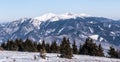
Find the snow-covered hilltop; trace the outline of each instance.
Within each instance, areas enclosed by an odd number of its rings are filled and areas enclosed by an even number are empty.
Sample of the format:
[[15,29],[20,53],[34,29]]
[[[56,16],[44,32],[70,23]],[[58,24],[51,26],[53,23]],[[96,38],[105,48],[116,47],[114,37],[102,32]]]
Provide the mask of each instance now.
[[60,14],[58,14],[48,13],[41,16],[33,18],[36,19],[40,21],[49,21],[47,20],[52,21],[58,21],[62,19],[62,20],[67,19],[76,19],[78,17],[86,17],[91,16],[83,13],[79,14],[70,13]]
[[71,13],[57,14],[52,13],[49,13],[45,14],[41,16],[33,18],[35,20],[33,21],[32,22],[34,26],[39,26],[41,23],[42,22],[50,21],[51,22],[62,20],[71,19],[75,19],[79,17],[90,17],[90,15],[83,13],[79,14]]
[[76,40],[76,42],[79,46],[80,43],[84,43],[85,39],[88,37],[92,37],[95,41],[97,43],[101,43],[107,50],[110,45],[112,45],[118,47],[120,44],[120,21],[116,21],[111,19],[100,17],[91,17],[90,15],[82,14],[75,14],[71,13],[59,14],[48,13],[38,17],[32,18],[22,18],[18,20],[4,24],[0,24],[0,42],[5,42],[9,39],[14,39],[20,38],[24,40],[27,38],[33,39],[32,40],[37,42],[41,42],[41,40],[45,39],[45,41],[50,43],[55,40],[59,43],[60,40],[65,36],[69,38],[71,43],[72,43],[73,40]]
[[[36,53],[26,52],[21,52],[7,51],[0,51],[1,55],[0,53],[0,62],[120,62],[120,59],[107,58],[103,57],[98,57],[83,55],[73,55],[75,56],[71,59],[61,58],[57,57],[58,54],[52,53],[46,53],[46,59],[41,59],[43,58],[39,57],[40,53]],[[36,60],[35,58],[36,56]]]

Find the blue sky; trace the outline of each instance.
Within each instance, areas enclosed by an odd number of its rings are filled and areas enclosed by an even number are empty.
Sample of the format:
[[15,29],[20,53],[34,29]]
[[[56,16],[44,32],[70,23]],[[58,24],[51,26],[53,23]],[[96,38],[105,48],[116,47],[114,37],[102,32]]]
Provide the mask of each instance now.
[[120,19],[120,0],[1,0],[0,3],[0,22],[6,22],[18,19],[24,17],[34,17],[39,16],[46,13],[56,13],[56,14],[69,12],[76,13],[84,13],[96,16],[108,17],[109,18],[116,19]]

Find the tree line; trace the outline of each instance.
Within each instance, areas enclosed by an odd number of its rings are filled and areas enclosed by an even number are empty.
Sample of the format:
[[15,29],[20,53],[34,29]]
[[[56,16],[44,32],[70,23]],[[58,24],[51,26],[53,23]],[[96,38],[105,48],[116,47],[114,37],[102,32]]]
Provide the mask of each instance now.
[[[93,39],[89,38],[86,39],[84,44],[82,46],[80,43],[79,47],[77,47],[75,39],[71,45],[69,38],[63,37],[63,38],[60,44],[56,44],[58,43],[55,41],[54,41],[50,44],[45,42],[45,40],[41,41],[43,42],[41,43],[34,42],[31,40],[27,38],[24,42],[22,39],[10,40],[8,40],[8,41],[1,44],[1,46],[4,50],[17,51],[21,51],[26,52],[24,51],[31,52],[35,52],[50,53],[57,53],[61,55],[58,57],[67,58],[71,59],[73,56],[73,54],[87,55],[94,56],[99,56],[104,57],[103,49],[101,45],[102,44],[96,45],[97,44],[93,42]],[[108,53],[110,58],[120,58],[120,51],[116,51],[115,48],[111,47],[110,48],[107,53]]]

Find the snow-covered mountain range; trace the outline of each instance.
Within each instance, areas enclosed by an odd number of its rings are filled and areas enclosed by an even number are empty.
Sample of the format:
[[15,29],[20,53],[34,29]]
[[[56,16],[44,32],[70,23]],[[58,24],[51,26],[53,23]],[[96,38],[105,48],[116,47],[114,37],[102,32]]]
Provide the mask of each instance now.
[[71,44],[73,40],[76,40],[77,44],[83,43],[87,37],[89,37],[93,38],[96,42],[97,43],[101,43],[106,45],[103,46],[112,45],[119,46],[120,44],[120,21],[110,19],[101,17],[94,17],[89,15],[83,14],[74,14],[70,13],[60,14],[59,15],[50,13],[38,17],[32,18],[22,18],[18,20],[12,22],[1,24],[0,25],[0,42],[5,42],[9,39],[14,39],[19,38],[24,39],[29,38],[33,40],[34,41],[39,42],[44,39],[48,42],[51,42],[55,40],[59,43],[59,39],[60,41],[63,37],[64,36],[68,37],[71,41]]

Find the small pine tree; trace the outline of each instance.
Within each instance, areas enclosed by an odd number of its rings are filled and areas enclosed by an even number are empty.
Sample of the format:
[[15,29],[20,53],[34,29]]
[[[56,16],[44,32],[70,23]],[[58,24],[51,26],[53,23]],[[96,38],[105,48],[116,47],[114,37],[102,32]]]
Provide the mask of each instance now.
[[95,55],[100,56],[104,56],[103,49],[101,45],[102,44],[99,44],[97,54]]
[[39,51],[37,49],[37,42],[33,42],[34,47],[36,51],[35,52]]
[[12,40],[9,39],[6,44],[6,50],[11,50],[11,44],[10,44]]
[[118,55],[118,58],[120,58],[120,50],[117,51]]
[[45,48],[45,40],[43,40],[41,45],[42,49]]
[[83,45],[80,52],[78,53],[85,55],[97,56],[97,51],[98,53],[97,48],[97,46],[94,42],[93,44],[93,40],[91,38],[87,38],[85,42],[85,44],[83,44]]
[[26,39],[26,41],[24,43],[24,51],[35,52],[37,51],[37,48],[35,48],[33,41],[29,40],[31,39]]
[[23,51],[24,49],[23,44],[23,40],[21,39],[16,39],[15,41],[18,47],[18,51]]
[[56,41],[53,41],[50,48],[51,49],[51,53],[58,53],[58,47]]
[[71,49],[69,40],[70,39],[66,40],[66,37],[64,37],[60,46],[60,53],[62,58],[67,58],[71,59],[73,55],[72,52],[72,47]]
[[118,54],[116,50],[115,52],[115,49],[112,47],[110,47],[109,51],[108,49],[108,53],[111,59],[112,58],[118,58]]
[[39,43],[38,42],[37,49],[39,53],[42,48],[42,45]]
[[74,41],[72,47],[73,54],[78,54],[78,51],[75,40]]
[[1,45],[1,46],[5,51],[6,49],[6,45],[4,41]]
[[16,43],[12,40],[8,40],[7,42],[6,49],[8,50],[17,51],[18,49],[18,47]]
[[82,48],[82,45],[80,43],[78,54],[81,54],[82,49],[81,51]]
[[51,52],[50,45],[48,42],[45,46],[45,48],[48,54],[49,53]]
[[16,42],[13,42],[12,45],[12,50],[14,51],[18,51],[18,47]]

